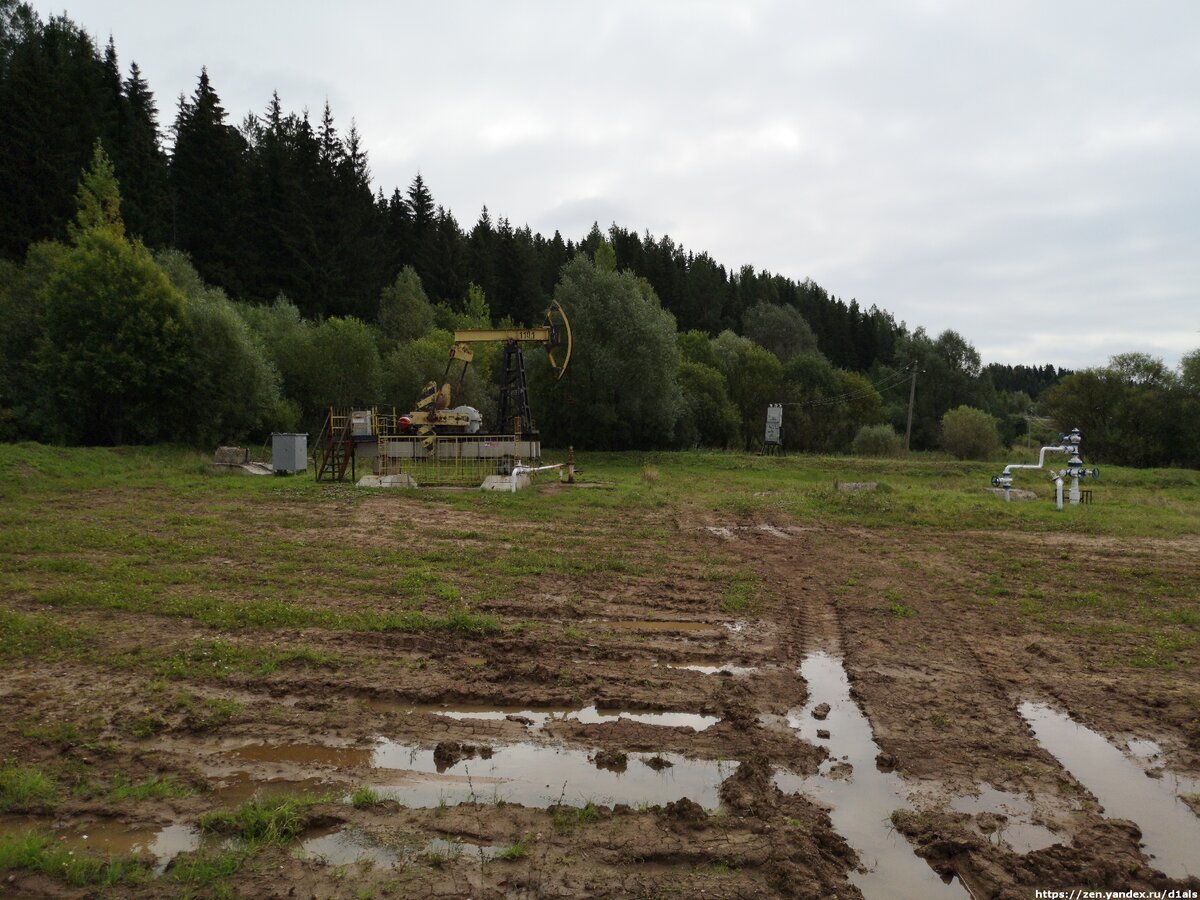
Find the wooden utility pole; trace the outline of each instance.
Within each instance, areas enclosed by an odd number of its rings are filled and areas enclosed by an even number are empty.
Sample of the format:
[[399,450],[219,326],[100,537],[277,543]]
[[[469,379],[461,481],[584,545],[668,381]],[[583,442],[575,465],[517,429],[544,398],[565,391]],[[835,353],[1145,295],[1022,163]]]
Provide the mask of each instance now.
[[915,361],[912,364],[912,374],[905,441],[905,452],[910,451],[913,413],[917,371],[917,365]]

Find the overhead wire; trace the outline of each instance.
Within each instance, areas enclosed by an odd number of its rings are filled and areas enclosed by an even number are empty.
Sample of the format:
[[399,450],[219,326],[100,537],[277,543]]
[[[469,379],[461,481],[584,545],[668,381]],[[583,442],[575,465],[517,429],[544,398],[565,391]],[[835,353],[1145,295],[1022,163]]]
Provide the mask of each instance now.
[[871,393],[898,385],[909,377],[910,371],[906,369],[895,372],[866,388],[862,388],[839,395],[828,397],[823,397],[805,401],[794,401],[777,404],[782,406],[803,407],[831,405],[867,396]]

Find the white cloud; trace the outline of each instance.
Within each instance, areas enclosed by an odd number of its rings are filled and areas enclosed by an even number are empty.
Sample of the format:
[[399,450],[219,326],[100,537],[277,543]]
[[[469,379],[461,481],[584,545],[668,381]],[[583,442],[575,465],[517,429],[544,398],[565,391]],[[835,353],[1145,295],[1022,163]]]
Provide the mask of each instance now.
[[[235,122],[278,90],[286,106],[319,112],[327,97],[342,128],[355,118],[385,193],[421,171],[435,194],[469,228],[482,205],[516,223],[578,239],[594,221],[663,233],[732,267],[745,263],[817,282],[838,296],[878,305],[934,333],[951,326],[973,341],[987,359],[1079,366],[1102,363],[1113,352],[1138,348],[1174,360],[1200,342],[1195,285],[1200,284],[1200,103],[1200,57],[1194,52],[1200,6],[1187,0],[1151,0],[1135,5],[1023,0],[987,5],[925,0],[832,4],[613,1],[600,7],[542,2],[336,5],[213,0],[204,8],[78,0],[68,14],[103,39],[112,31],[123,62],[139,61],[169,123],[177,93],[191,91],[203,63]],[[37,0],[44,17],[60,8]]]

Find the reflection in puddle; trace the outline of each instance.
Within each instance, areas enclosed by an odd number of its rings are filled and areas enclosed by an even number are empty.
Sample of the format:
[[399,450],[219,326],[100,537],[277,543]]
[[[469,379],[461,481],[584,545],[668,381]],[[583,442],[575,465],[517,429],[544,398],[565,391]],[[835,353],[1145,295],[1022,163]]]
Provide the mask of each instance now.
[[402,858],[398,852],[375,842],[354,829],[338,829],[321,833],[303,840],[300,845],[301,854],[305,857],[322,859],[328,864],[337,866],[355,863],[361,860],[370,860],[374,865],[387,868],[395,865]]
[[309,743],[295,743],[280,745],[253,744],[234,749],[231,753],[240,758],[257,762],[280,762],[302,765],[312,764],[345,767],[369,765],[372,757],[372,749],[341,747]]
[[727,674],[733,676],[743,676],[758,673],[758,666],[739,666],[729,663],[718,665],[704,665],[698,664],[680,665],[666,664],[664,668],[692,671],[707,675]]
[[[809,689],[809,700],[799,714],[789,714],[789,723],[806,741],[817,743],[817,730],[828,731],[830,758],[824,761],[817,776],[803,777],[781,772],[776,774],[775,782],[784,792],[801,793],[830,808],[830,818],[835,828],[858,853],[863,870],[851,873],[850,880],[868,898],[963,898],[967,894],[957,881],[947,885],[930,866],[917,856],[905,838],[891,826],[890,817],[894,810],[911,808],[903,781],[894,773],[879,772],[875,761],[880,749],[874,740],[870,723],[850,696],[848,679],[840,659],[821,652],[808,655],[799,670]],[[811,716],[813,709],[824,702],[831,706],[827,717],[819,721]]]
[[465,839],[448,840],[439,838],[435,838],[427,842],[422,849],[422,853],[427,856],[440,856],[453,859],[464,858],[473,858],[483,862],[495,859],[507,848],[497,845],[476,844]]
[[1164,874],[1177,879],[1200,873],[1196,850],[1200,845],[1200,820],[1178,796],[1200,790],[1200,779],[1186,778],[1165,771],[1162,778],[1149,778],[1144,771],[1104,737],[1045,704],[1025,702],[1018,709],[1033,730],[1039,744],[1057,758],[1060,763],[1100,801],[1107,816],[1132,820],[1140,829],[1147,854]]
[[1127,743],[1128,750],[1133,756],[1142,761],[1147,763],[1156,761],[1162,754],[1162,747],[1155,741],[1147,739],[1129,739]]
[[1032,821],[1033,807],[1031,801],[1019,794],[1000,790],[990,785],[982,785],[977,795],[955,798],[950,805],[953,810],[978,816],[1004,816],[985,826],[986,818],[976,823],[984,837],[997,842],[1002,841],[1018,853],[1024,854],[1051,846],[1063,840],[1051,830]]
[[512,718],[516,721],[528,720],[530,726],[540,729],[552,721],[575,721],[585,724],[603,724],[625,719],[644,724],[666,727],[689,727],[701,732],[720,721],[719,717],[693,713],[668,711],[662,712],[597,709],[594,705],[577,709],[563,707],[471,705],[441,706],[427,705],[408,705],[389,701],[376,701],[371,704],[376,708],[386,702],[391,711],[430,714],[461,721],[476,720],[497,721]]
[[198,829],[186,824],[175,824],[164,827],[129,827],[113,821],[97,821],[74,830],[46,831],[38,827],[41,823],[31,818],[18,821],[0,823],[0,836],[36,831],[49,834],[55,845],[76,852],[89,851],[99,856],[148,856],[152,858],[155,874],[162,874],[172,859],[180,853],[198,849],[204,839]]
[[[223,806],[233,807],[238,806],[257,795],[264,798],[284,797],[302,794],[317,794],[336,793],[345,786],[320,778],[313,778],[293,780],[280,778],[254,778],[249,773],[238,771],[220,779],[221,783],[213,792],[213,797]],[[252,748],[240,748],[239,752]],[[249,755],[242,758],[254,758]]]
[[363,779],[370,787],[411,807],[432,808],[444,803],[506,801],[539,808],[560,802],[581,805],[590,801],[600,804],[664,804],[686,796],[707,809],[719,806],[718,785],[736,769],[737,763],[690,759],[670,752],[657,755],[672,764],[657,770],[647,765],[629,767],[622,773],[596,767],[586,751],[528,743],[493,745],[491,758],[467,757],[439,771],[433,750],[381,739],[372,750],[356,751],[353,757],[345,757],[346,748],[328,748],[329,755],[320,753],[318,745],[251,745],[230,752],[237,756],[262,762],[339,764],[330,760],[353,759],[352,765],[367,766],[374,770]]

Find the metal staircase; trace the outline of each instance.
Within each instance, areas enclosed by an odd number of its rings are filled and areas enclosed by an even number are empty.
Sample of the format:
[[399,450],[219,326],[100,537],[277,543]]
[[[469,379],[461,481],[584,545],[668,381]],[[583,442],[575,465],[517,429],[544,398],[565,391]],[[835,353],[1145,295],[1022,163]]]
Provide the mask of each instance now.
[[314,459],[320,461],[316,467],[316,481],[344,482],[349,471],[351,481],[356,481],[355,444],[352,427],[352,418],[349,410],[341,411],[331,407],[314,448]]

